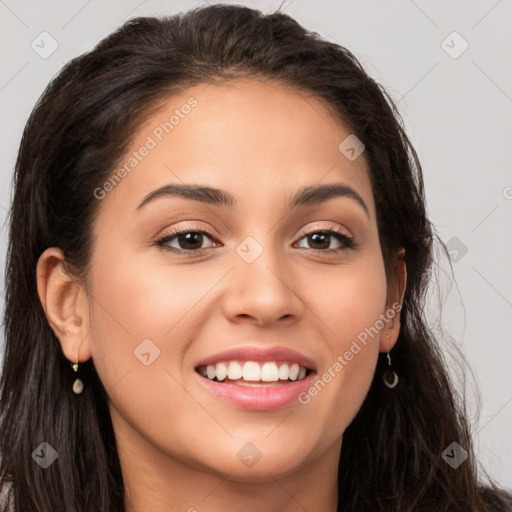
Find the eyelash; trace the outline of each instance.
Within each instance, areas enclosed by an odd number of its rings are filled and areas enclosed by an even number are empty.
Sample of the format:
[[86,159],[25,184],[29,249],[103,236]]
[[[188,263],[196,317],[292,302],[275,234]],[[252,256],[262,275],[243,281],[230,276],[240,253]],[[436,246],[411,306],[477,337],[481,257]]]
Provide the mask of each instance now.
[[[182,228],[176,229],[171,231],[155,241],[154,245],[171,252],[189,256],[193,256],[202,251],[209,248],[185,250],[165,245],[181,234],[194,233],[205,235],[215,241],[215,237],[207,231],[196,229],[190,226],[183,226]],[[331,225],[326,228],[313,230],[302,235],[299,240],[311,235],[320,233],[333,236],[345,246],[337,249],[308,249],[317,253],[338,253],[345,250],[357,248],[359,244],[345,234],[337,227]]]

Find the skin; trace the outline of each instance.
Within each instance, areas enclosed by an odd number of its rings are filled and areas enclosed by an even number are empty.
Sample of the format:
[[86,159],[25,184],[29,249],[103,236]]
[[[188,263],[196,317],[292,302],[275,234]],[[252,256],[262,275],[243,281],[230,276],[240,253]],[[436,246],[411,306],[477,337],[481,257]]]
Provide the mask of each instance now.
[[[128,155],[142,146],[154,129],[192,96],[199,102],[99,204],[91,269],[85,282],[78,282],[64,270],[62,253],[57,247],[46,250],[38,263],[38,291],[47,316],[69,362],[93,360],[107,393],[125,482],[127,511],[237,511],[243,502],[245,512],[307,510],[313,512],[335,511],[337,502],[337,472],[343,433],[359,409],[371,384],[379,351],[387,352],[396,342],[400,326],[399,317],[388,323],[306,406],[297,402],[276,411],[247,411],[225,403],[199,386],[194,368],[200,359],[236,346],[288,346],[314,360],[321,376],[364,330],[404,297],[406,273],[403,257],[395,259],[399,281],[392,287],[385,273],[377,229],[375,208],[365,154],[350,162],[337,147],[351,132],[316,98],[277,83],[239,79],[222,85],[197,86],[163,102],[162,108],[140,126]],[[233,210],[168,195],[135,210],[148,193],[169,183],[192,183],[221,188],[235,196],[238,205]],[[345,183],[358,192],[368,207],[369,215],[353,200],[344,196],[290,210],[285,204],[301,187],[328,183]],[[210,231],[211,235],[193,243],[205,250],[191,257],[164,250],[153,243],[172,227]],[[333,227],[340,228],[360,245],[348,250],[333,236],[317,243],[305,234]],[[147,367],[134,356],[134,349],[147,338],[159,348],[161,354]],[[250,265],[235,250],[250,235],[264,248],[262,254]],[[236,454],[247,442],[253,443],[263,456],[253,467],[245,467]],[[176,237],[167,245],[188,250]],[[343,249],[336,253],[326,253],[324,247]]]

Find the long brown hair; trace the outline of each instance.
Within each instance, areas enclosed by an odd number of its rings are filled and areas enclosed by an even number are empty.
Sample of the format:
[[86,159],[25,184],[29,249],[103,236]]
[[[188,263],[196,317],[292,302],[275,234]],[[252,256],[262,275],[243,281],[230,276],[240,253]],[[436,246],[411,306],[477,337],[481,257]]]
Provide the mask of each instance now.
[[[380,243],[388,277],[392,278],[391,256],[397,248],[405,248],[407,283],[401,314],[401,331],[393,353],[393,364],[401,383],[393,390],[382,385],[385,357],[380,355],[373,384],[357,416],[344,433],[339,469],[339,510],[402,512],[416,510],[463,512],[512,510],[511,499],[491,483],[479,484],[466,410],[448,375],[438,343],[424,317],[425,293],[434,268],[433,245],[437,237],[426,214],[422,169],[394,103],[383,88],[369,76],[351,52],[303,28],[289,16],[279,12],[267,14],[243,6],[213,5],[172,17],[131,19],[87,53],[70,61],[50,83],[33,110],[23,134],[16,164],[6,274],[5,349],[0,391],[0,490],[10,486],[17,512],[123,512],[123,480],[105,392],[91,360],[82,365],[87,386],[79,398],[71,392],[73,373],[42,310],[36,288],[36,263],[47,247],[61,247],[70,271],[78,277],[86,275],[91,256],[91,231],[98,205],[94,192],[115,169],[142,121],[161,100],[194,85],[240,77],[272,79],[324,100],[334,114],[364,143],[377,212]],[[58,453],[58,462],[43,470],[30,457],[40,442],[48,442]],[[466,449],[469,458],[455,470],[440,456],[453,441]]]

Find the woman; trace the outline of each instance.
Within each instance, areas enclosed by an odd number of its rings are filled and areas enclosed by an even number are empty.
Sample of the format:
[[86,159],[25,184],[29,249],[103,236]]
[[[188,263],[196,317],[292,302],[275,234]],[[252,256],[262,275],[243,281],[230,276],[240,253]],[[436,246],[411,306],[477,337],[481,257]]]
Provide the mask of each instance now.
[[421,167],[390,98],[346,49],[318,38],[281,12],[267,15],[245,7],[215,5],[170,18],[139,18],[128,22],[89,53],[71,61],[49,85],[27,123],[16,166],[7,269],[6,346],[1,391],[1,480],[8,507],[21,511],[289,511],[511,511],[511,498],[494,486],[479,484],[465,411],[450,383],[437,343],[422,315],[432,265],[433,229],[426,216]]

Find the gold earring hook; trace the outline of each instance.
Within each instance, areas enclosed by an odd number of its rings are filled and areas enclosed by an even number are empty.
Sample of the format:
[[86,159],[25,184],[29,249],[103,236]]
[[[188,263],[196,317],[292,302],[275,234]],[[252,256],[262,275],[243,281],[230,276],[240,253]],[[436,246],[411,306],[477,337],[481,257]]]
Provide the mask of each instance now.
[[76,362],[73,364],[72,365],[73,370],[76,372],[78,371],[79,359],[78,353],[82,344],[84,340],[82,338],[82,340],[78,348],[78,350],[76,354]]

